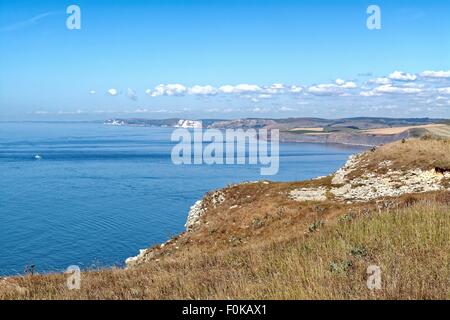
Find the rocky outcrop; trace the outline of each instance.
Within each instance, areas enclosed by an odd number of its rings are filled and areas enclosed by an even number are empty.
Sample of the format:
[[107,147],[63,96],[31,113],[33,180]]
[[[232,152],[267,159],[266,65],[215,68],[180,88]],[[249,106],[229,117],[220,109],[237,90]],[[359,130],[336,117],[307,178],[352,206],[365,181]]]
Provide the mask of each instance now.
[[289,196],[293,199],[299,201],[324,201],[328,199],[327,192],[332,199],[350,202],[355,201],[367,201],[387,197],[394,197],[412,193],[419,193],[443,190],[450,190],[448,186],[448,181],[450,181],[450,172],[432,169],[430,170],[423,170],[418,168],[406,170],[392,170],[390,161],[383,161],[378,164],[378,168],[384,169],[385,173],[364,171],[352,179],[351,175],[354,171],[361,168],[361,155],[354,155],[349,158],[346,164],[332,175],[331,186],[327,187],[307,188],[299,188],[291,191]]
[[336,171],[332,179],[332,184],[335,185],[344,184],[346,181],[346,175],[356,169],[356,167],[359,163],[358,159],[358,155],[351,155],[345,165]]
[[[243,236],[229,235],[229,231],[246,232],[241,230],[260,230],[266,222],[276,220],[289,210],[285,208],[291,206],[304,211],[311,207],[314,213],[322,213],[335,204],[338,212],[343,207],[357,207],[375,205],[380,208],[386,208],[391,205],[393,198],[406,194],[421,193],[450,190],[450,169],[449,146],[446,141],[437,140],[433,143],[426,139],[417,139],[374,148],[367,152],[351,156],[344,166],[331,175],[301,182],[285,183],[274,183],[267,181],[257,181],[245,182],[222,189],[207,193],[203,199],[198,201],[190,208],[185,226],[187,231],[163,244],[141,251],[138,256],[126,259],[127,267],[138,265],[151,260],[156,261],[174,255],[183,248],[203,241],[208,235],[219,234],[223,241],[245,243]],[[287,201],[286,197],[297,202],[318,202],[329,201],[324,205],[298,205],[292,201]],[[257,213],[253,220],[249,220],[243,223],[240,228],[236,226],[242,215],[243,221],[256,211]],[[216,233],[220,227],[221,233]]]
[[327,195],[326,197],[327,189],[323,187],[318,187],[320,188],[302,188],[296,189],[291,191],[290,194],[291,199],[298,201],[323,201],[327,200]]
[[201,216],[205,213],[206,209],[204,206],[204,202],[203,200],[199,200],[190,208],[185,226],[186,230],[190,230],[194,228],[199,222]]
[[185,226],[187,231],[194,229],[197,224],[199,224],[201,216],[207,211],[207,204],[210,203],[214,208],[216,207],[225,201],[225,197],[222,191],[218,190],[210,193],[206,195],[204,199],[198,201],[190,208]]
[[125,264],[128,266],[134,265],[135,263],[144,258],[147,253],[148,249],[141,249],[140,251],[139,249],[139,254],[136,256],[127,258],[125,261]]
[[391,171],[385,174],[366,173],[362,176],[349,181],[342,186],[337,188],[331,188],[330,192],[336,197],[344,200],[367,201],[384,197],[393,197],[411,193],[418,193],[442,190],[446,189],[445,184],[443,180],[450,178],[450,175],[446,173],[442,174],[432,170],[424,171],[420,169],[405,171]]
[[168,245],[173,243],[176,240],[173,238],[166,241],[166,242],[148,249],[141,249],[138,255],[133,257],[127,258],[125,262],[127,268],[130,267],[138,265],[142,263],[156,258],[160,256],[161,254],[162,249]]

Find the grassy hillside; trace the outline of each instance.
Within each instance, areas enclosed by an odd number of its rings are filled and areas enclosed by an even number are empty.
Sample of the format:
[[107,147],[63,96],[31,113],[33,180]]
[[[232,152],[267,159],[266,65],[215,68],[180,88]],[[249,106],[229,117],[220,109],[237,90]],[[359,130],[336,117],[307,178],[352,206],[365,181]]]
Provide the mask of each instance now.
[[[150,250],[133,266],[127,269],[106,269],[83,272],[81,290],[69,291],[66,286],[66,277],[61,274],[24,276],[0,280],[0,299],[275,299],[450,299],[450,191],[444,184],[440,191],[411,193],[371,200],[350,202],[327,195],[323,201],[298,201],[289,196],[293,190],[308,188],[331,188],[333,176],[308,181],[287,183],[258,182],[236,185],[208,194],[203,201],[205,212],[191,230],[173,238],[163,246],[156,246]],[[377,164],[390,162],[395,170],[420,169],[433,171],[437,164],[447,164],[450,145],[447,140],[431,140],[427,138],[411,140],[381,147],[361,155],[358,165],[354,172],[377,174]],[[381,267],[382,289],[373,291],[366,288],[367,268],[370,264]],[[432,177],[442,177],[443,182],[449,174],[436,172]]]
[[[449,283],[450,221],[449,195],[446,201],[426,200],[401,209],[354,217],[347,215],[311,231],[300,228],[295,233],[287,234],[281,239],[271,239],[242,248],[237,247],[213,253],[204,254],[200,247],[185,251],[174,259],[168,258],[152,262],[131,270],[106,270],[87,272],[83,274],[81,291],[70,291],[65,288],[65,278],[61,275],[38,276],[13,279],[16,284],[29,291],[22,296],[15,291],[0,291],[0,298],[63,299],[217,299],[238,298],[249,299],[450,299]],[[371,291],[366,288],[366,268],[372,264],[380,266],[382,273],[382,290]]]

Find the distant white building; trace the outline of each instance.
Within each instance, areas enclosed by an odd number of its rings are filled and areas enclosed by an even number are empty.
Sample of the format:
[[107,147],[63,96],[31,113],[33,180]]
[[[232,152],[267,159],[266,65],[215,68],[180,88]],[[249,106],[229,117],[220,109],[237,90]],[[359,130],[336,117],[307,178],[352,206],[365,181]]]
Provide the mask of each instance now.
[[114,120],[109,120],[106,122],[104,123],[107,125],[122,126],[126,125],[125,124],[125,122],[121,120],[112,119]]
[[202,128],[202,123],[201,121],[193,120],[186,120],[180,119],[177,125],[175,125],[175,127],[184,128]]

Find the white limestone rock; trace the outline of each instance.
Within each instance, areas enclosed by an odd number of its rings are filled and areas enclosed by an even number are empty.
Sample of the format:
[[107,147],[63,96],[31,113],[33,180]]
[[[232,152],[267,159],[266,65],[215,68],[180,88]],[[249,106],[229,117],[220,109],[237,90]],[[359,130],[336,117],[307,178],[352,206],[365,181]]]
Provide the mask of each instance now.
[[291,199],[298,201],[323,201],[327,200],[327,196],[326,195],[327,189],[323,187],[318,187],[320,188],[302,188],[296,189],[291,191],[290,194]]

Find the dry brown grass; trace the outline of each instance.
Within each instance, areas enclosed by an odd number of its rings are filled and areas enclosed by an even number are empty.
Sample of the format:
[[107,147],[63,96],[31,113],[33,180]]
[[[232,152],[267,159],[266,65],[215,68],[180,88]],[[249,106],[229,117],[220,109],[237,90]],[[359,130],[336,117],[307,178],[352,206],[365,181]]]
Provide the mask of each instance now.
[[[219,227],[214,221],[221,212],[214,212],[215,217],[190,236],[183,246],[181,241],[175,243],[180,249],[170,248],[154,260],[128,270],[108,269],[83,273],[81,291],[70,291],[66,288],[64,275],[29,276],[12,279],[16,285],[28,290],[27,294],[20,294],[13,290],[0,292],[0,298],[55,299],[238,299],[449,299],[450,206],[448,202],[449,192],[443,193],[414,195],[390,201],[396,209],[378,211],[376,203],[338,208],[339,215],[335,216],[330,208],[317,208],[317,203],[304,204],[294,213],[294,204],[284,203],[287,207],[267,218],[263,214],[268,207],[257,196],[246,216],[239,220],[231,213],[228,221],[222,207],[222,215],[227,223],[226,229],[216,231],[203,238],[196,238],[212,227]],[[383,288],[375,293],[366,288],[366,268],[373,263],[381,267]],[[265,185],[255,184],[250,192],[265,193]],[[280,184],[274,187],[279,191],[288,189],[290,184]],[[252,225],[251,221],[256,217],[262,218],[262,225]],[[234,243],[227,241],[240,235],[242,240]],[[316,223],[316,228],[307,227],[320,220],[326,223]],[[232,192],[244,192],[244,188],[238,187]],[[303,215],[298,221],[296,215]]]
[[369,151],[362,155],[360,159],[360,168],[352,173],[352,176],[358,176],[364,171],[381,172],[387,169],[387,167],[380,167],[380,163],[387,161],[391,163],[389,166],[392,170],[403,170],[419,168],[423,170],[429,170],[437,168],[450,169],[450,139],[436,139],[425,136],[424,137],[399,141],[378,147],[373,151]]
[[[289,183],[254,183],[231,186],[223,190],[226,201],[216,206],[210,203],[201,223],[195,230],[175,237],[171,243],[153,250],[154,258],[130,269],[106,269],[83,272],[81,291],[71,291],[67,289],[64,275],[58,274],[17,277],[0,282],[0,299],[261,299],[450,299],[450,191],[414,194],[363,203],[346,203],[329,200],[321,202],[298,202],[289,198],[289,192],[295,188],[328,186],[332,183],[330,176],[321,179]],[[366,169],[377,170],[380,162],[390,160],[394,169],[413,168],[431,169],[439,165],[450,169],[450,141],[423,138],[385,145],[363,155]],[[366,268],[372,264],[381,266],[383,289],[375,292],[366,288]]]

